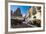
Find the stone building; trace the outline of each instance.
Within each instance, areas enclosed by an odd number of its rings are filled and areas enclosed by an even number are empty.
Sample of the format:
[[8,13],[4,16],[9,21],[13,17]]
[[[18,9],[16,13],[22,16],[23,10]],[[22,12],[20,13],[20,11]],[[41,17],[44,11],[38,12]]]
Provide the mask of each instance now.
[[15,16],[22,17],[21,11],[20,7],[19,9],[18,7],[14,13]]

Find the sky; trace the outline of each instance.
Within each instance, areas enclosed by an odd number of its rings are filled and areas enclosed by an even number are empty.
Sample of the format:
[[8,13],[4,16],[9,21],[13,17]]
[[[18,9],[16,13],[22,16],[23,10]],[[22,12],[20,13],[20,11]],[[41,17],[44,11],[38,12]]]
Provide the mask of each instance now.
[[15,5],[11,5],[11,7],[10,7],[13,12],[16,11],[17,8],[20,8],[22,14],[27,14],[28,13],[28,9],[32,7],[30,6],[23,6]]

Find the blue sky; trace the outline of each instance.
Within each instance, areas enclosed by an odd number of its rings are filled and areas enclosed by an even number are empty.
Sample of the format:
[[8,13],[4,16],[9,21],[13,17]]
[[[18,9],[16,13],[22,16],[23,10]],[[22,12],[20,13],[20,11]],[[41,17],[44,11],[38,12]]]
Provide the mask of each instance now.
[[31,8],[31,6],[23,6],[15,5],[11,5],[10,9],[11,8],[12,11],[13,9],[13,12],[16,11],[17,8],[20,8],[21,9],[21,13],[24,14],[26,14],[27,13],[29,8]]

